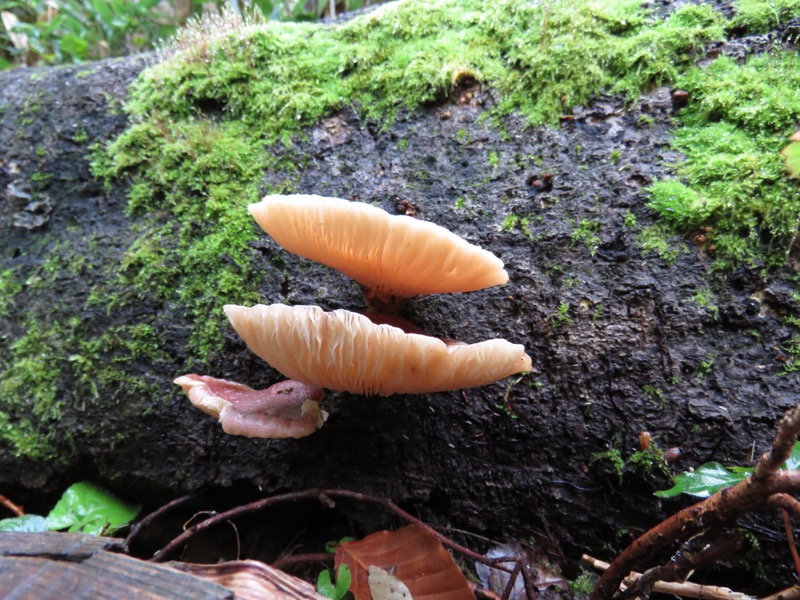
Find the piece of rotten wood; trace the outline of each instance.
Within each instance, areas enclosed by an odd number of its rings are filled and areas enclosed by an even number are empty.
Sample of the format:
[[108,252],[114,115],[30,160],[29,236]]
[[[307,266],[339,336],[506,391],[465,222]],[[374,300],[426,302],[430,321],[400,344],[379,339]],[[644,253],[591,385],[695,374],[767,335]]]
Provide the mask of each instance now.
[[[41,600],[143,598],[149,600],[225,600],[237,598],[267,600],[306,600],[318,597],[309,584],[258,563],[243,561],[247,566],[245,578],[230,575],[241,568],[224,564],[210,566],[173,564],[168,566],[140,560],[123,554],[126,549],[122,540],[88,535],[51,532],[39,533],[13,533],[1,532],[0,537],[0,598],[34,598]],[[221,576],[197,576],[208,570],[212,573],[216,567]],[[250,593],[252,589],[261,589],[261,595]],[[237,584],[238,588],[227,587],[227,583]]]

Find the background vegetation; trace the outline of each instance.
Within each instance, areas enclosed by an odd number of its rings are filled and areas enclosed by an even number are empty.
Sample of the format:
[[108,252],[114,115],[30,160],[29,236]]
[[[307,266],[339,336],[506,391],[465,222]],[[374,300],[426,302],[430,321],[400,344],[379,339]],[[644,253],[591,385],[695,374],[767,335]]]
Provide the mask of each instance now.
[[228,8],[241,15],[250,12],[267,19],[294,21],[311,20],[334,16],[344,11],[357,10],[371,4],[378,4],[378,0],[189,0],[0,0],[0,12],[2,19],[0,30],[0,69],[26,65],[62,64],[125,55],[152,49],[186,23],[189,19]]

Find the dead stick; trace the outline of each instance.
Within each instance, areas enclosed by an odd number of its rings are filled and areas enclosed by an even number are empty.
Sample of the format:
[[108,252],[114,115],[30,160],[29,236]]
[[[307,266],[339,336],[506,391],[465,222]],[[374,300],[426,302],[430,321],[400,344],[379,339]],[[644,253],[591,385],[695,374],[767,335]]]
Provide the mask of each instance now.
[[314,499],[332,507],[332,499],[343,498],[380,505],[409,522],[423,527],[445,545],[467,557],[507,572],[512,570],[500,564],[493,564],[492,560],[455,542],[402,509],[390,500],[383,498],[346,490],[332,489],[328,490],[312,489],[272,496],[219,513],[191,526],[156,553],[150,560],[160,562],[173,552],[187,543],[191,537],[222,522],[238,517],[254,513],[274,505],[301,500]]
[[800,585],[796,585],[766,597],[761,598],[760,600],[796,600],[800,599]]
[[[653,586],[653,591],[657,593],[670,594],[687,598],[696,598],[704,600],[753,600],[753,597],[733,591],[728,588],[723,587],[702,585],[690,582],[681,583],[657,581]],[[581,561],[598,571],[605,571],[611,564],[584,554]],[[641,577],[641,573],[631,572],[625,583],[632,584]]]
[[14,503],[3,495],[0,495],[0,505],[4,506],[10,510],[17,517],[24,516],[24,508]]
[[126,547],[129,547],[132,540],[140,533],[143,528],[147,526],[160,516],[175,507],[185,503],[193,497],[191,495],[187,495],[172,500],[149,514],[143,518],[132,527],[125,541]]

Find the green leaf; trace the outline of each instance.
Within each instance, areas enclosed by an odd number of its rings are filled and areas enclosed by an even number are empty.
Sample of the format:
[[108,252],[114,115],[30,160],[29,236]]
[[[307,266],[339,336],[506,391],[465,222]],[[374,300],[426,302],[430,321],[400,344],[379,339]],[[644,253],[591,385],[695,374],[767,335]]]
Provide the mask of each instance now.
[[675,477],[673,487],[667,490],[659,491],[654,494],[659,497],[673,497],[683,493],[702,498],[708,497],[719,490],[737,483],[745,479],[749,475],[745,473],[734,473],[718,463],[709,463],[701,466],[692,472],[685,472]]
[[323,570],[319,575],[317,581],[317,592],[323,596],[332,600],[336,600],[336,589],[331,581],[330,572],[327,570]]
[[38,515],[24,515],[19,517],[4,519],[0,520],[0,531],[5,532],[17,532],[38,533],[48,531],[48,523],[46,518]]
[[139,512],[140,507],[124,503],[106,491],[88,482],[81,482],[70,486],[47,517],[48,528],[52,530],[67,529],[71,532],[83,532],[97,535],[105,533],[110,533],[122,527],[132,521]]
[[[754,468],[737,466],[725,467],[718,463],[708,463],[698,467],[695,471],[679,474],[674,479],[674,486],[667,490],[655,492],[657,497],[673,497],[683,493],[702,498],[706,498],[720,490],[731,486],[744,480],[752,474]],[[779,468],[783,470],[800,470],[800,442],[795,442],[789,457]]]
[[351,584],[351,572],[348,565],[343,563],[339,565],[336,582],[336,594],[337,592],[336,600],[343,598],[348,591]]
[[789,178],[800,178],[800,141],[795,141],[781,151],[785,158],[785,162],[788,170],[789,170]]
[[347,593],[351,584],[352,577],[348,565],[344,564],[340,564],[337,573],[336,584],[334,585],[331,581],[329,570],[325,570],[320,573],[317,580],[317,592],[322,595],[333,600],[341,600]]
[[346,542],[354,541],[356,538],[349,536],[345,536],[338,540],[330,540],[326,542],[324,547],[326,552],[334,555],[339,545]]
[[65,34],[60,41],[60,47],[63,52],[74,58],[83,59],[88,58],[89,45],[86,40],[72,34]]

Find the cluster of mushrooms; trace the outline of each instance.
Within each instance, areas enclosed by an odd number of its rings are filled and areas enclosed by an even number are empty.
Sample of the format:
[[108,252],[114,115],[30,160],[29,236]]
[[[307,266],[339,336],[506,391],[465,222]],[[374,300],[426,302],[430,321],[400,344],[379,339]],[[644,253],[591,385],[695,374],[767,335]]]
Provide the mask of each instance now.
[[240,383],[192,374],[175,379],[195,406],[218,418],[227,434],[264,438],[299,438],[315,432],[326,421],[327,413],[320,408],[322,388],[365,395],[419,394],[481,386],[530,369],[532,361],[521,346],[499,338],[470,345],[431,337],[409,322],[391,314],[406,298],[428,294],[474,291],[508,282],[502,261],[492,253],[470,244],[443,227],[407,216],[394,216],[369,204],[319,196],[274,195],[248,207],[255,220],[279,245],[291,252],[338,270],[361,284],[370,311],[363,314],[342,310],[326,312],[316,306],[258,305],[251,307],[225,305],[224,312],[249,349],[289,379],[264,390],[254,390]]

